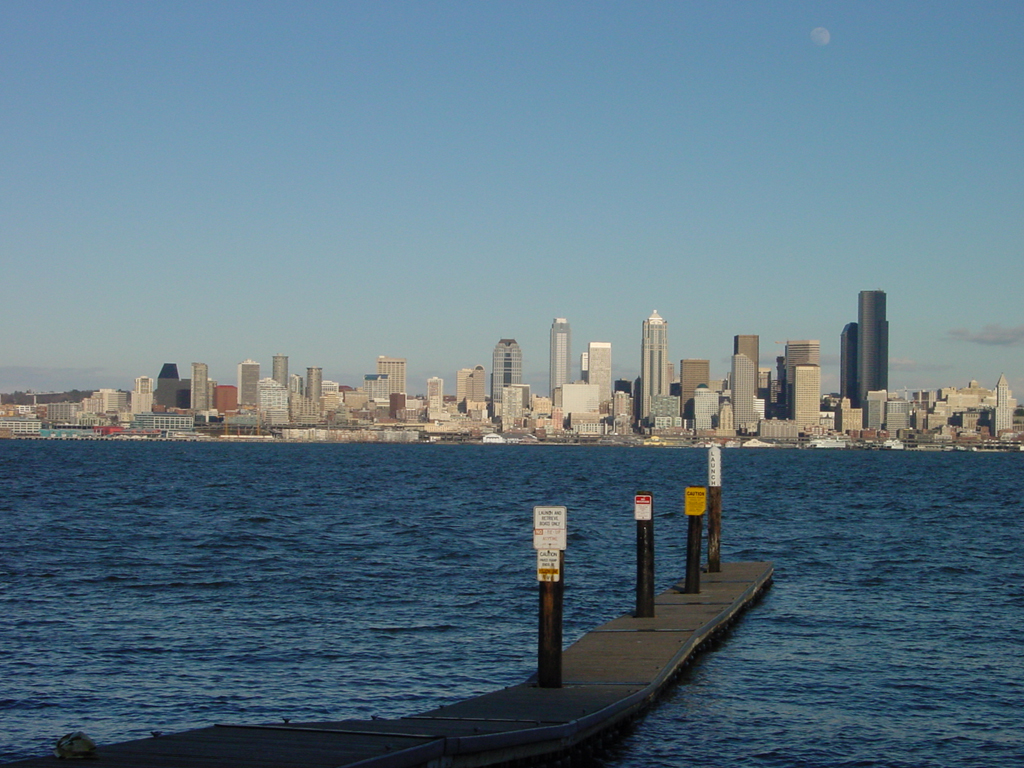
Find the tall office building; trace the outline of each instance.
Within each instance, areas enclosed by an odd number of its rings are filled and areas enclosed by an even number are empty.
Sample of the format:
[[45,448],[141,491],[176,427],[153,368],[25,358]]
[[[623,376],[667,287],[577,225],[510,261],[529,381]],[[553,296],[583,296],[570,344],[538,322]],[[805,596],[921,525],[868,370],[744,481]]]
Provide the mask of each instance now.
[[798,429],[802,430],[819,425],[821,405],[820,366],[813,364],[798,364],[793,367],[793,418]]
[[154,392],[154,400],[156,404],[168,408],[178,408],[178,392],[181,387],[177,366],[175,363],[164,363],[158,375]]
[[322,388],[322,368],[318,367],[308,367],[306,379],[306,397],[318,406],[323,393]]
[[152,412],[154,385],[154,381],[153,377],[143,376],[135,379],[135,385],[132,393],[131,402],[131,410],[133,414]]
[[486,374],[483,365],[478,365],[473,368],[465,368],[457,371],[456,380],[456,399],[460,406],[465,402],[484,403],[486,399]]
[[238,392],[239,404],[245,406],[257,406],[259,402],[260,366],[255,360],[247,359],[238,365]]
[[860,408],[860,390],[858,382],[858,323],[851,322],[846,325],[841,334],[840,390],[840,397],[849,399],[852,408]]
[[566,318],[554,318],[550,331],[549,391],[553,398],[555,389],[571,380],[570,372],[571,348],[571,332],[569,323]]
[[597,385],[598,389],[600,402],[610,401],[612,394],[612,350],[611,343],[605,342],[589,342],[587,356],[587,374],[586,379],[587,383]]
[[211,406],[208,370],[207,364],[203,363],[192,363],[191,389],[190,396],[190,406],[192,410],[199,411],[209,410]]
[[754,402],[756,397],[757,383],[757,369],[755,363],[745,354],[739,353],[732,356],[732,361],[730,382],[734,424],[739,429],[756,430],[759,419]]
[[800,365],[809,365],[820,366],[820,340],[787,340],[785,348],[786,396],[789,418],[795,418],[796,410],[794,389],[795,383],[795,366]]
[[443,409],[444,391],[444,382],[442,378],[436,377],[427,378],[427,405],[428,411],[440,411]]
[[710,364],[708,359],[681,359],[680,364],[680,390],[682,414],[685,419],[695,419],[695,392],[698,386],[703,385],[708,386],[710,379]]
[[277,354],[273,356],[272,369],[272,378],[283,386],[288,387],[289,383],[289,370],[288,363],[289,359],[287,355]]
[[655,395],[670,395],[670,382],[668,351],[668,323],[655,311],[642,325],[641,362],[639,416],[642,422],[648,419],[651,411],[651,397]]
[[733,354],[743,354],[754,363],[755,369],[759,366],[759,335],[734,335],[734,347]]
[[406,387],[406,358],[394,358],[381,355],[377,358],[376,370],[377,374],[387,374],[391,394],[404,394],[407,392]]
[[993,436],[998,436],[1000,431],[1013,429],[1013,414],[1017,403],[1013,398],[1005,375],[1001,374],[996,386],[996,403],[993,422]]
[[495,347],[492,356],[491,391],[491,398],[493,402],[502,402],[504,388],[522,383],[522,352],[515,339],[501,339]]
[[888,390],[888,323],[886,317],[886,293],[880,290],[860,292],[858,301],[857,358],[858,379],[857,383],[860,400],[863,401],[868,391]]

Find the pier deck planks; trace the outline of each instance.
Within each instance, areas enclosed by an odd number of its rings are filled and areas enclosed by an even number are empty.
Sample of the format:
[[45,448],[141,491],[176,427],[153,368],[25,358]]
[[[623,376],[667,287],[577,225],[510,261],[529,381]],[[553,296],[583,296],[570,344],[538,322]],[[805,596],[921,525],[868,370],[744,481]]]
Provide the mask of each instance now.
[[[604,624],[583,636],[563,652],[563,688],[542,690],[531,681],[401,719],[257,725],[224,725],[99,747],[97,757],[87,762],[96,768],[409,768],[443,758],[453,766],[495,765],[515,759],[559,754],[635,715],[654,700],[702,642],[721,630],[770,583],[773,571],[771,563],[723,563],[721,573],[702,574],[700,594],[682,594],[682,582],[655,598],[655,618],[637,619],[628,613]],[[52,756],[8,763],[15,768],[40,768],[57,764]]]

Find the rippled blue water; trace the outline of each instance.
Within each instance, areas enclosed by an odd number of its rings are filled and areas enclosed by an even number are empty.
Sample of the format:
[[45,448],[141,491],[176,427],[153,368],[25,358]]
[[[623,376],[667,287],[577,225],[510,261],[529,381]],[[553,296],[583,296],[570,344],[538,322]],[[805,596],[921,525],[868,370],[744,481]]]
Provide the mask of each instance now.
[[[226,722],[406,715],[523,680],[535,666],[536,587],[530,531],[533,504],[566,504],[570,515],[565,640],[632,608],[634,568],[632,494],[641,489],[655,492],[658,587],[667,587],[684,573],[686,523],[679,508],[683,486],[705,482],[704,451],[561,447],[54,443],[2,441],[0,462],[0,761],[46,753],[58,735],[81,728],[102,743]],[[725,452],[723,557],[776,562],[775,587],[602,762],[608,766],[967,766],[1024,764],[1024,669],[1020,631],[1024,623],[1024,455],[738,450]]]

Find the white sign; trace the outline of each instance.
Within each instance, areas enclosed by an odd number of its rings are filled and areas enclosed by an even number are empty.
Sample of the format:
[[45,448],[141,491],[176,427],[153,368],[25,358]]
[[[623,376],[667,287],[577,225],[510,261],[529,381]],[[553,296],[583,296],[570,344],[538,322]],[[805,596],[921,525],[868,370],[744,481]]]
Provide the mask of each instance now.
[[635,495],[634,514],[635,520],[640,521],[645,521],[652,520],[652,511],[653,507],[651,495],[641,494]]
[[560,581],[560,568],[561,552],[558,550],[537,550],[537,580],[543,582],[556,582]]
[[539,550],[565,550],[567,546],[567,509],[563,506],[535,506],[534,511],[534,549]]
[[717,444],[710,447],[708,455],[708,483],[709,487],[721,487],[722,481],[721,448]]

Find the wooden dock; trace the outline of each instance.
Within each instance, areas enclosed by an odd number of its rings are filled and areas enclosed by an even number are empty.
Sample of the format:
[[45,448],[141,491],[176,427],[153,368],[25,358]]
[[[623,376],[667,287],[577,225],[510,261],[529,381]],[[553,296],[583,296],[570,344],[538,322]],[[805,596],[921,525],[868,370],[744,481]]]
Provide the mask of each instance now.
[[[771,583],[773,568],[769,562],[723,563],[721,573],[702,574],[700,594],[682,594],[682,582],[655,598],[656,618],[638,618],[625,614],[584,635],[563,653],[563,688],[539,688],[533,680],[458,703],[400,719],[252,725],[227,724],[117,744],[100,745],[89,766],[127,768],[403,768],[415,766],[452,766],[539,765],[588,754],[614,740],[623,727],[645,710],[660,695],[700,649],[729,626]],[[54,766],[54,756],[8,763],[19,768]]]

